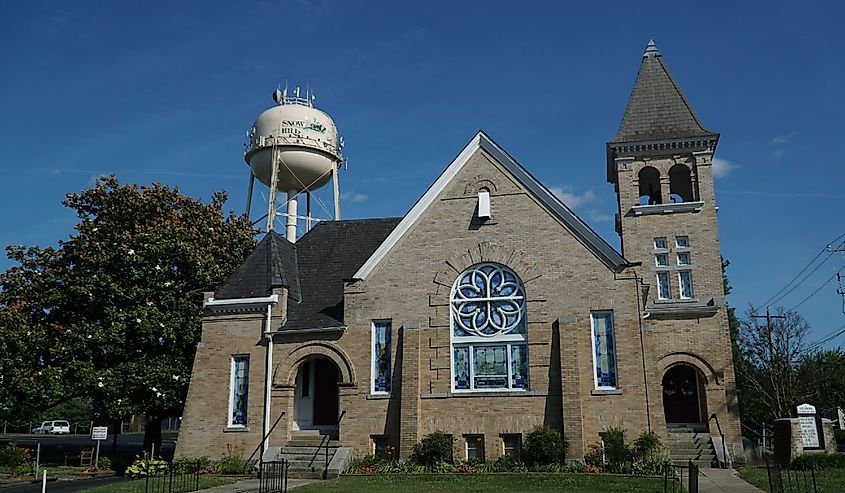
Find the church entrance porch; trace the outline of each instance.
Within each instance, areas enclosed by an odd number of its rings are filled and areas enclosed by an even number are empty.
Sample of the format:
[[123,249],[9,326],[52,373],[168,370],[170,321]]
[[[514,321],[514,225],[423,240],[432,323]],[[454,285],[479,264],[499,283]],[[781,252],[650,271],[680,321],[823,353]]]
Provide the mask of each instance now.
[[298,369],[295,382],[293,430],[318,430],[323,433],[336,434],[336,430],[339,410],[339,382],[341,377],[339,369],[333,361],[324,357],[310,357],[301,362]]
[[684,364],[678,364],[668,369],[665,373],[662,380],[662,394],[665,419],[668,428],[690,428],[702,431],[706,430],[706,420],[707,412],[703,378],[694,367]]

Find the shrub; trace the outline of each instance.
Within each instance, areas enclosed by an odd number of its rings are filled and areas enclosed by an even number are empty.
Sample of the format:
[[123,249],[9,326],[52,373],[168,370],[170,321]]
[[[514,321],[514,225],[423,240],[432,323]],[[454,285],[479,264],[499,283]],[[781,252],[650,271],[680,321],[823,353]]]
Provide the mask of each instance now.
[[98,460],[97,464],[100,469],[104,469],[108,470],[112,469],[112,462],[110,458],[106,456],[100,456]]
[[198,471],[206,471],[210,469],[210,459],[207,455],[202,457],[195,458],[189,457],[180,457],[174,458],[171,466],[176,473],[192,473]]
[[600,443],[590,445],[589,450],[584,456],[585,462],[588,466],[598,467],[602,467],[605,463],[604,456],[604,449]]
[[604,455],[606,463],[615,463],[628,462],[632,461],[632,454],[625,443],[625,430],[620,427],[611,427],[600,433],[604,446]]
[[153,459],[154,460],[140,459],[132,463],[125,471],[124,475],[134,479],[149,476],[154,476],[167,470],[168,464],[166,461]]
[[790,466],[795,469],[820,469],[845,468],[845,455],[841,454],[803,454],[795,458]]
[[16,446],[12,443],[10,443],[0,449],[0,466],[7,467],[13,477],[29,469],[31,465],[31,457],[27,450]]
[[246,473],[250,469],[250,465],[243,458],[238,455],[226,455],[217,462],[214,467],[214,471],[219,474],[230,475],[241,475]]
[[412,459],[418,463],[429,466],[435,466],[442,462],[451,461],[452,457],[453,443],[454,439],[450,436],[440,431],[436,431],[426,436],[418,443],[413,447]]
[[633,453],[637,459],[645,461],[653,459],[658,452],[662,449],[662,442],[657,434],[652,431],[643,431],[635,441],[633,445]]
[[528,470],[524,463],[517,457],[505,455],[478,465],[476,467],[477,472],[491,473],[510,472],[527,472]]
[[552,429],[547,427],[537,427],[531,432],[527,434],[525,442],[524,455],[526,462],[529,466],[553,464],[560,463],[564,461],[567,444],[565,440],[558,431]]

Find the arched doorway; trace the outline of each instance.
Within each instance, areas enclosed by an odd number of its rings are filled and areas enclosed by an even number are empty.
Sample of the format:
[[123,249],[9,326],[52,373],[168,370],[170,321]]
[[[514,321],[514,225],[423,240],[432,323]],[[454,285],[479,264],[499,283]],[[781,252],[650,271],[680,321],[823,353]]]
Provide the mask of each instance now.
[[702,424],[707,413],[706,408],[706,403],[703,385],[703,379],[694,367],[684,364],[680,364],[670,367],[663,376],[662,387],[664,412],[667,426],[672,427]]
[[334,431],[337,424],[339,409],[339,389],[338,384],[341,378],[339,369],[331,359],[324,357],[317,356],[304,359],[299,365],[295,382],[293,430],[320,430],[325,432]]

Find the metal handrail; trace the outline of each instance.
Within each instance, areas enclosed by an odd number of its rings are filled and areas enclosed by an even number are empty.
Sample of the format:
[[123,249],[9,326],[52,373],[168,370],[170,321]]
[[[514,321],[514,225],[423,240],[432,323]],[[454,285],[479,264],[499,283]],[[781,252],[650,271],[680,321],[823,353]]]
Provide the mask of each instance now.
[[721,438],[721,442],[723,451],[723,459],[720,463],[720,468],[727,468],[728,466],[726,447],[725,440],[725,436],[721,429],[719,421],[717,416],[714,412],[710,417],[708,421],[711,420],[715,420],[718,432]]
[[[324,435],[324,437],[314,454],[308,466],[311,467],[319,454],[321,448],[325,445],[325,460],[324,469],[322,475],[322,479],[327,479],[327,474],[329,462],[329,445],[331,441],[331,435]],[[347,410],[342,410],[336,423],[335,426],[339,439],[339,429],[340,423],[345,415]]]
[[[264,435],[258,445],[246,461],[246,464],[249,465],[254,456],[263,445],[267,439],[273,431],[282,418],[287,413],[282,412],[274,423],[269,430],[266,435]],[[263,452],[261,457],[259,462],[263,462]]]

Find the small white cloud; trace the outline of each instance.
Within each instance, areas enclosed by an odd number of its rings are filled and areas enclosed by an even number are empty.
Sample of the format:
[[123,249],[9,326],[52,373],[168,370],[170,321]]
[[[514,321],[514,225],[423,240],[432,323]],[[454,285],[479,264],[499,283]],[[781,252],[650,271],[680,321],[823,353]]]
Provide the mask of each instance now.
[[734,163],[728,160],[719,158],[713,158],[712,167],[712,171],[714,178],[722,178],[728,175],[731,171],[737,167]]
[[352,192],[346,192],[341,194],[341,199],[359,203],[367,201],[369,197],[365,194]]
[[788,142],[795,134],[795,132],[790,132],[790,133],[783,135],[777,136],[772,139],[772,144],[778,145],[782,145]]
[[590,221],[595,222],[608,222],[614,220],[614,214],[609,214],[603,211],[596,209],[592,209],[587,212],[587,216]]
[[775,149],[772,153],[772,154],[775,158],[779,158],[783,155],[785,151],[782,149]]
[[55,168],[51,170],[51,175],[54,176],[60,176],[62,173],[61,169]]
[[593,202],[595,199],[595,195],[592,189],[589,189],[580,194],[574,191],[572,186],[567,185],[563,185],[558,187],[553,187],[549,190],[556,196],[566,205],[571,208],[577,208],[585,204]]

